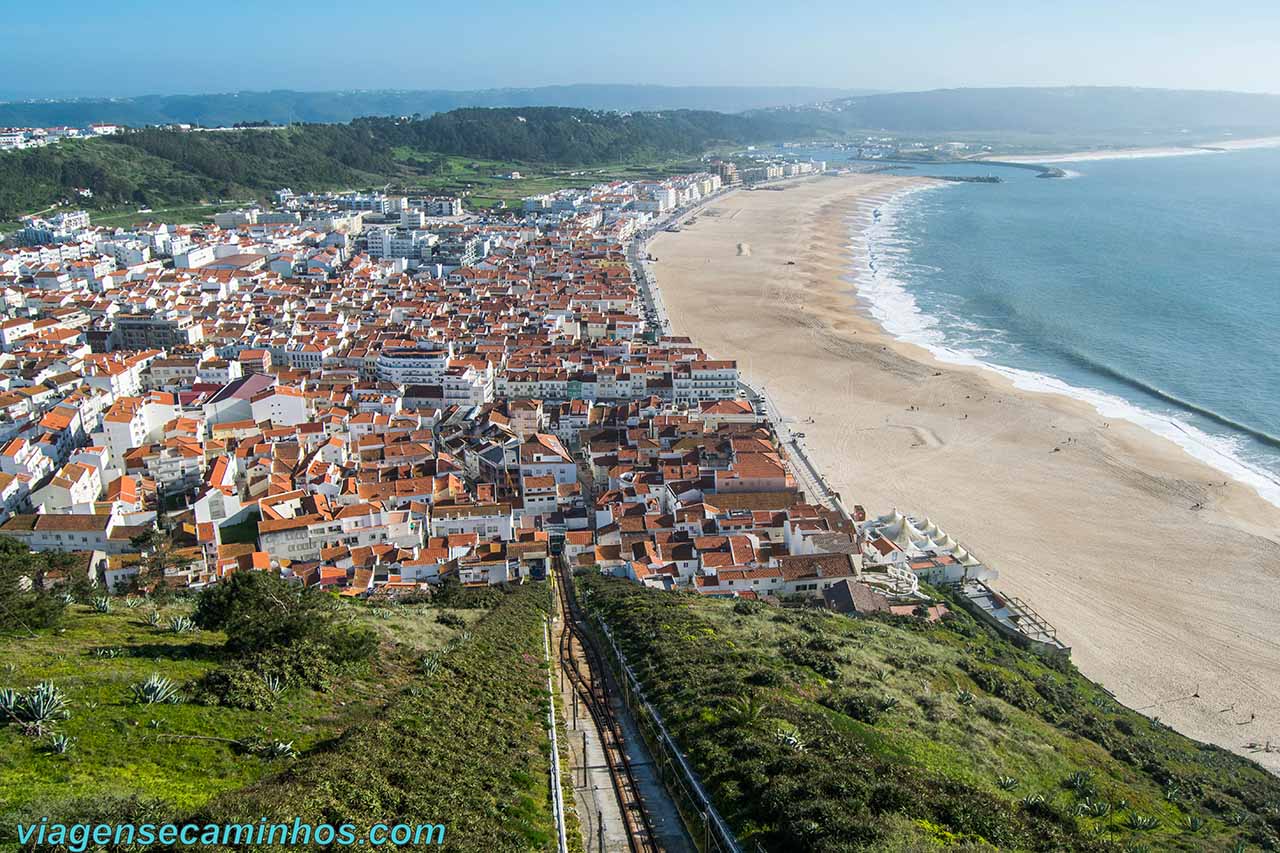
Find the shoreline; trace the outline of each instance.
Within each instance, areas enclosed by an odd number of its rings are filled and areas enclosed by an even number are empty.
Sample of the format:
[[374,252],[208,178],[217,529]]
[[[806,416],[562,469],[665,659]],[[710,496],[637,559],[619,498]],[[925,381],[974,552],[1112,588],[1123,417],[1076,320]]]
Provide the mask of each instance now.
[[1225,140],[1197,145],[1095,149],[1073,152],[1038,155],[1034,154],[1000,156],[999,160],[1012,164],[1040,164],[1075,163],[1121,159],[1142,159],[1181,156],[1193,156],[1225,153],[1262,148],[1280,147],[1280,136]]
[[1163,719],[1189,735],[1252,757],[1280,772],[1280,753],[1251,753],[1248,743],[1280,740],[1280,645],[1272,637],[1280,596],[1279,510],[1144,428],[1121,420],[1111,424],[1080,399],[1017,388],[1012,379],[982,366],[944,363],[916,344],[894,339],[859,305],[852,276],[866,246],[858,232],[902,190],[934,185],[916,177],[864,175],[812,180],[777,193],[736,194],[712,203],[691,229],[654,238],[655,272],[677,334],[687,334],[715,356],[737,359],[747,381],[766,387],[785,415],[806,422],[806,449],[842,496],[876,514],[893,508],[929,515],[1002,575],[997,586],[1025,598],[1059,628],[1081,670],[1130,706]]
[[[851,269],[849,282],[855,291],[855,308],[873,318],[885,333],[897,341],[921,347],[935,360],[949,365],[975,367],[992,372],[1010,381],[1017,389],[1032,393],[1061,395],[1090,405],[1099,416],[1127,421],[1177,445],[1187,454],[1233,480],[1252,489],[1265,501],[1280,509],[1280,476],[1242,458],[1230,449],[1228,439],[1203,430],[1175,416],[1152,411],[1141,404],[1115,394],[1086,386],[1072,384],[1053,375],[1000,363],[949,346],[943,332],[923,323],[913,330],[901,326],[903,313],[932,321],[896,279],[886,277],[880,298],[868,294],[867,271],[873,281],[879,277],[879,270],[873,266],[868,270]],[[890,229],[903,203],[920,191],[943,189],[945,184],[904,190],[890,198],[880,209],[888,211],[880,221]],[[872,259],[871,223],[859,234],[850,234],[851,242],[861,241],[867,248],[867,255],[855,261],[854,267],[867,267]],[[884,294],[903,303],[896,314]]]

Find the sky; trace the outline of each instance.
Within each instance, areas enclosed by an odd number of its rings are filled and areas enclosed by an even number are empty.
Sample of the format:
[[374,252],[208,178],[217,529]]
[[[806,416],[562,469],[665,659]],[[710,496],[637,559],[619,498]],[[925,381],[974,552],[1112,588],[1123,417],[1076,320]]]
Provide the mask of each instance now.
[[5,0],[0,39],[0,98],[115,96],[277,89],[465,89],[583,83],[646,83],[670,85],[796,85],[891,90],[1020,85],[1123,85],[1280,93],[1280,2],[1177,0],[1011,0],[1007,2],[941,0],[804,0],[800,2],[741,0],[596,0],[592,2],[387,0],[370,3],[221,0],[211,4],[86,0],[44,0],[38,3]]

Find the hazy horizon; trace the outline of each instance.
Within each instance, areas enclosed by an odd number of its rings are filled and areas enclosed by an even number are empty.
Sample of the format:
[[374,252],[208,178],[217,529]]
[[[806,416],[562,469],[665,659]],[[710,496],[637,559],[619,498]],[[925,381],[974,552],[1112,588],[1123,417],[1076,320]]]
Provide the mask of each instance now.
[[680,90],[715,89],[768,90],[828,89],[845,93],[849,96],[901,94],[954,90],[1047,89],[1061,88],[1146,90],[1268,95],[1280,95],[1280,91],[1273,91],[1193,87],[1166,87],[1067,83],[988,86],[943,86],[926,89],[898,88],[874,89],[859,87],[836,87],[817,84],[669,84],[626,81],[610,82],[580,81],[571,83],[464,87],[428,87],[382,86],[315,88],[299,88],[280,86],[265,86],[258,88],[191,90],[183,91],[159,90],[122,94],[86,94],[74,93],[34,95],[0,89],[0,102],[96,100],[123,100],[151,97],[186,97],[268,93],[274,91],[308,94],[440,91],[451,93],[461,93],[510,90],[515,91],[563,88],[626,87]]
[[[529,5],[483,2],[445,8],[393,1],[368,14],[331,0],[272,6],[270,19],[254,4],[233,0],[211,10],[168,7],[158,16],[152,4],[127,0],[109,7],[65,0],[10,9],[0,42],[9,70],[0,89],[2,99],[122,97],[274,90],[465,90],[573,85],[786,86],[892,91],[1023,86],[1111,86],[1280,93],[1280,13],[1273,4],[1244,1],[1227,16],[1203,4],[1139,0],[1123,9],[1095,0],[1083,0],[1060,12],[980,2],[966,7],[963,20],[939,0],[910,0],[891,6],[818,0],[799,12],[752,0],[679,4],[664,0],[615,8],[571,2]],[[55,42],[78,47],[59,56],[48,49]],[[195,37],[215,48],[203,53],[190,48]],[[118,45],[146,45],[122,58]]]

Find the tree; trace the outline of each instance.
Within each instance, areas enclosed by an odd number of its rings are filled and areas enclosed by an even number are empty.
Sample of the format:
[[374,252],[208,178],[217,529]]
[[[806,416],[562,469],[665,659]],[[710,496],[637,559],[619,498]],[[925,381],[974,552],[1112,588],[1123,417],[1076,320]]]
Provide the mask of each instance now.
[[129,543],[142,554],[139,573],[133,582],[137,589],[162,594],[168,590],[165,581],[167,570],[178,563],[171,535],[155,527],[151,527],[146,531],[131,538]]
[[32,634],[38,629],[52,627],[60,621],[66,606],[61,598],[42,589],[45,572],[51,567],[61,568],[67,561],[64,554],[60,558],[30,553],[23,544],[6,537],[0,537],[0,634],[17,632]]
[[209,630],[220,630],[227,633],[227,650],[244,654],[257,654],[273,649],[309,643],[319,647],[335,659],[355,659],[367,657],[376,645],[373,633],[367,630],[348,630],[336,625],[335,608],[326,594],[283,579],[269,572],[241,571],[201,592],[192,618],[199,627]]

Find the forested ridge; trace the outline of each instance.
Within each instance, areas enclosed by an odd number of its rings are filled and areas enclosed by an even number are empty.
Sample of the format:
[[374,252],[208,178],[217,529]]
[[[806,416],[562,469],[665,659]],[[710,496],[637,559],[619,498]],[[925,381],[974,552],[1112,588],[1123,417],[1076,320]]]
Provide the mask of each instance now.
[[287,127],[198,132],[151,128],[104,137],[0,154],[0,220],[10,220],[72,196],[78,187],[93,191],[91,207],[170,204],[266,193],[285,185],[298,189],[321,189],[377,185],[405,174],[406,164],[396,157],[396,149],[522,163],[579,166],[640,161],[699,154],[713,145],[773,141],[791,137],[810,127],[782,115],[745,116],[684,110],[656,113],[623,113],[537,107],[505,109],[464,109],[420,119],[362,118],[347,124],[300,124]]

